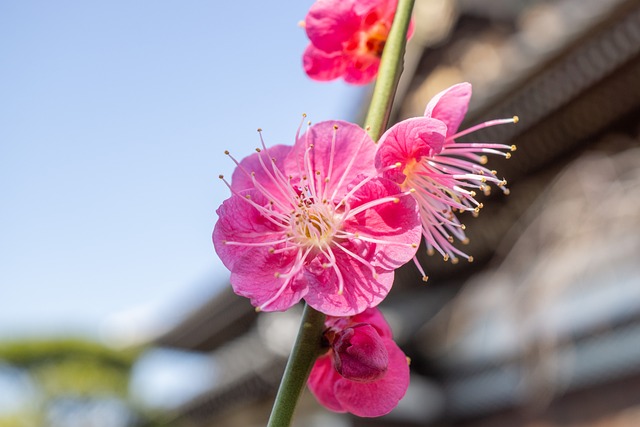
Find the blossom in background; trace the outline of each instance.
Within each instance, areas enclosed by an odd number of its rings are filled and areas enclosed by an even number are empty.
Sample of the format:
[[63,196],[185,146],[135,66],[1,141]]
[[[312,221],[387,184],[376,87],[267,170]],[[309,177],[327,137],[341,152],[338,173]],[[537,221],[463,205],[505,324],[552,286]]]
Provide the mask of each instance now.
[[[455,238],[466,244],[465,227],[455,215],[455,211],[470,211],[476,215],[483,206],[475,198],[477,190],[488,195],[490,189],[489,184],[494,184],[507,193],[506,180],[496,177],[497,173],[483,166],[487,161],[486,154],[497,154],[509,158],[515,146],[487,143],[462,143],[455,140],[481,128],[506,123],[517,123],[518,117],[489,121],[462,131],[458,129],[467,111],[472,89],[470,83],[460,83],[441,92],[428,103],[424,117],[407,119],[393,126],[382,135],[379,142],[380,147],[376,155],[376,166],[387,177],[397,182],[404,191],[416,190],[411,194],[419,204],[422,226],[422,232],[430,254],[437,250],[446,261],[450,259],[455,263],[462,257],[472,261],[472,257],[454,246]],[[417,266],[426,280],[426,275],[414,257]],[[399,168],[387,169],[392,164],[400,164]]]
[[320,123],[310,127],[304,135],[297,137],[293,147],[282,145],[262,149],[238,163],[229,186],[233,195],[218,208],[219,219],[213,233],[215,249],[225,265],[231,272],[231,283],[236,293],[249,298],[256,309],[268,311],[285,310],[304,298],[311,307],[326,314],[339,316],[352,315],[377,305],[387,294],[392,284],[395,269],[413,258],[420,241],[420,223],[416,201],[390,180],[379,177],[374,165],[376,145],[364,130],[351,123],[337,121]]
[[323,335],[330,347],[329,351],[317,359],[312,369],[308,382],[309,388],[321,404],[331,410],[338,412],[348,412],[363,417],[376,417],[389,413],[405,394],[409,384],[409,368],[408,359],[392,339],[392,332],[379,310],[374,308],[352,317],[341,318],[327,317],[325,324],[327,329]]
[[319,0],[311,6],[304,22],[305,31],[311,42],[305,51],[303,57],[304,70],[314,80],[327,81],[342,77],[346,82],[354,84],[366,84],[372,81],[377,73],[381,55],[391,27],[397,5],[397,0]]

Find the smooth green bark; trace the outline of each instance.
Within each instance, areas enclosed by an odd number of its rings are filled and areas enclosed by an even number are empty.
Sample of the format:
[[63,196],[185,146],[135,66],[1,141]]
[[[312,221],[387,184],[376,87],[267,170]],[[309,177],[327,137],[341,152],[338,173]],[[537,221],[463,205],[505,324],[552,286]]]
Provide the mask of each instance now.
[[325,315],[306,305],[305,306],[298,334],[287,364],[275,401],[269,421],[268,427],[289,427],[299,398],[305,386],[312,367],[316,359],[323,349],[322,342],[322,334],[324,327]]
[[399,0],[394,21],[385,45],[368,113],[364,124],[373,140],[377,141],[386,129],[399,79],[403,69],[407,34],[415,0]]

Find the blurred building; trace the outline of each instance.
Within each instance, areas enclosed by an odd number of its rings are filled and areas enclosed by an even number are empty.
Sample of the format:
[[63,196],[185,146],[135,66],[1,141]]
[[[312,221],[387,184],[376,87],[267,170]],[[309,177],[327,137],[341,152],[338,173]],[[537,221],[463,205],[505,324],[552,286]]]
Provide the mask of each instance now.
[[[489,165],[509,180],[511,195],[491,194],[478,218],[465,218],[470,243],[465,249],[476,261],[453,265],[435,257],[421,257],[431,279],[426,286],[412,264],[398,271],[395,286],[382,308],[395,331],[398,343],[412,359],[412,382],[406,397],[390,415],[372,420],[328,413],[307,394],[302,399],[295,422],[299,426],[640,426],[640,0],[417,0],[415,9],[416,33],[409,45],[393,120],[421,115],[430,97],[454,83],[467,80],[473,84],[474,94],[467,124],[520,115],[520,124],[489,128],[466,138],[518,145],[512,160],[490,159]],[[183,426],[264,426],[298,323],[299,312],[256,314],[246,300],[234,295],[229,287],[156,341],[156,345],[210,354],[220,373],[205,392],[174,410],[171,417]]]

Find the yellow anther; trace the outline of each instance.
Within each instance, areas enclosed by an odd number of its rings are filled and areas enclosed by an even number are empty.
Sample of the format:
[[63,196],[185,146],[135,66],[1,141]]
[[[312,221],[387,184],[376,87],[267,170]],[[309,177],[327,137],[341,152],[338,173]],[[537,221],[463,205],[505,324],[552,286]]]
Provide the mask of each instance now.
[[473,256],[469,256],[467,260],[468,260],[469,263],[472,263],[474,260]]
[[459,258],[455,257],[451,259],[452,264],[458,264],[459,262]]
[[443,259],[446,263],[449,259],[449,254],[446,254],[443,256]]
[[514,124],[519,122],[519,118],[516,114],[516,116],[513,116],[513,122]]
[[427,282],[429,278],[429,277],[425,275],[425,276],[422,277],[422,281],[425,282]]
[[512,150],[510,151],[515,151],[517,150],[517,146],[515,145],[511,145],[510,149]]

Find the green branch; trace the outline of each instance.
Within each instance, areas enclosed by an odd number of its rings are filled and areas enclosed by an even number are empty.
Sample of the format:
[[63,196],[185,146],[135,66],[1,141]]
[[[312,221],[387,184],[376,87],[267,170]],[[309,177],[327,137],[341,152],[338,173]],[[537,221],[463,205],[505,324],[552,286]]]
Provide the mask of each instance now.
[[377,142],[387,126],[395,94],[403,67],[407,33],[415,0],[399,0],[394,20],[387,40],[385,45],[369,110],[364,125],[369,128],[369,135]]
[[306,305],[302,316],[300,328],[296,340],[285,369],[268,424],[268,427],[289,427],[299,398],[305,386],[314,362],[323,349],[322,342],[322,334],[324,330],[325,315]]

